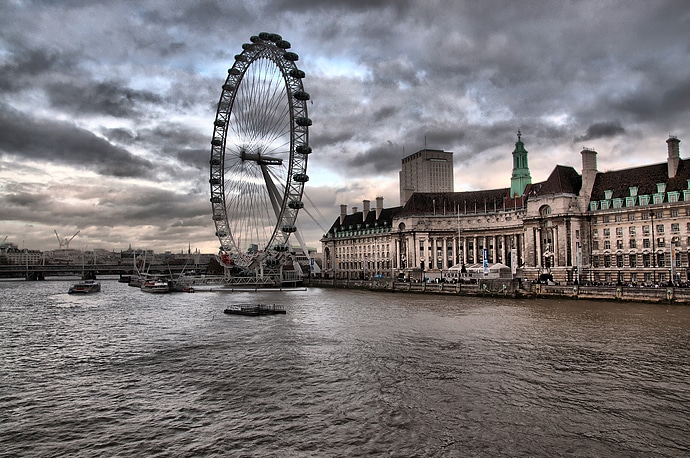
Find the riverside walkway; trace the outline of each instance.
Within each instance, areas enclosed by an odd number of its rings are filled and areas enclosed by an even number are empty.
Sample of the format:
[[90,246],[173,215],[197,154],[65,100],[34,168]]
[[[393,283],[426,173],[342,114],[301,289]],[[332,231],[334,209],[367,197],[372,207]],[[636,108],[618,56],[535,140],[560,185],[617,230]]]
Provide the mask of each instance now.
[[304,285],[310,287],[356,289],[379,291],[476,296],[523,298],[561,298],[570,299],[665,303],[690,304],[690,287],[665,286],[651,287],[629,286],[550,285],[507,279],[480,280],[477,284],[455,283],[445,283],[399,282],[393,279],[384,278],[371,280],[319,279],[305,279]]

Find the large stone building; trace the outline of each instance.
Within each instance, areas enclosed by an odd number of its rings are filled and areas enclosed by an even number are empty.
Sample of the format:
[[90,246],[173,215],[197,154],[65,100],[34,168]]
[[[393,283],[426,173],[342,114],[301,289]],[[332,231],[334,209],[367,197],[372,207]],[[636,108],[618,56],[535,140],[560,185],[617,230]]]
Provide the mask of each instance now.
[[440,150],[424,149],[402,159],[402,167],[399,173],[400,197],[400,205],[404,205],[414,192],[454,192],[454,186],[453,153]]
[[657,164],[601,173],[597,169],[597,152],[590,149],[581,150],[582,167],[579,173],[573,167],[557,165],[545,181],[532,184],[523,142],[519,136],[513,154],[513,171],[510,187],[481,191],[417,193],[411,195],[403,206],[383,209],[383,197],[377,198],[377,207],[372,210],[366,200],[360,213],[355,207],[349,215],[346,206],[341,205],[341,213],[322,240],[324,256],[324,274],[342,278],[367,278],[377,275],[415,278],[444,276],[451,268],[487,262],[506,264],[520,277],[533,280],[546,273],[561,282],[631,283],[684,282],[689,281],[688,260],[690,248],[690,160],[680,159],[678,138],[670,137],[667,141],[667,160]]

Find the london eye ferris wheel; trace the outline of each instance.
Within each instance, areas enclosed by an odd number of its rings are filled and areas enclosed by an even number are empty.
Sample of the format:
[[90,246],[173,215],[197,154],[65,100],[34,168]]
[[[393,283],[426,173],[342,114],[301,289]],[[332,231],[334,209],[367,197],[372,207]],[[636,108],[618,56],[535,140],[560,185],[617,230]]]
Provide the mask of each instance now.
[[304,72],[297,67],[298,55],[290,50],[291,45],[278,34],[262,32],[242,45],[242,52],[237,54],[223,86],[215,117],[210,160],[210,197],[213,219],[223,259],[242,267],[255,266],[257,261],[276,264],[279,258],[290,249],[289,238],[297,230],[296,219],[299,211],[304,206],[302,200],[305,183],[309,180],[307,173],[308,156],[312,152],[309,143],[309,127],[312,123],[307,114],[307,101],[311,98],[303,87]]

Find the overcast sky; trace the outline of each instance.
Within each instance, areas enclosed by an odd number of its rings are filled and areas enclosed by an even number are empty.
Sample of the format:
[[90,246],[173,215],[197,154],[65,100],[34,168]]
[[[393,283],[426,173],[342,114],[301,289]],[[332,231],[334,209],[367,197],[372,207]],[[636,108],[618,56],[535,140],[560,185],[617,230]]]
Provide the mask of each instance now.
[[312,120],[306,204],[317,223],[303,211],[298,220],[309,245],[322,249],[318,240],[339,214],[339,204],[362,207],[362,200],[383,196],[385,208],[399,205],[398,173],[403,157],[426,147],[454,152],[455,191],[509,187],[516,130],[522,130],[533,182],[544,181],[557,163],[581,169],[581,147],[596,148],[600,171],[665,161],[668,134],[681,139],[681,158],[690,135],[690,6],[687,0],[562,1],[318,0],[35,1],[7,0],[0,2],[0,239],[33,249],[56,249],[55,229],[62,239],[80,231],[69,247],[116,249],[132,247],[178,252],[190,248],[209,253],[218,251],[209,200],[208,165],[216,104],[229,67],[249,37],[263,31],[279,33],[300,57],[297,65],[306,72],[305,90],[311,94],[309,113]]

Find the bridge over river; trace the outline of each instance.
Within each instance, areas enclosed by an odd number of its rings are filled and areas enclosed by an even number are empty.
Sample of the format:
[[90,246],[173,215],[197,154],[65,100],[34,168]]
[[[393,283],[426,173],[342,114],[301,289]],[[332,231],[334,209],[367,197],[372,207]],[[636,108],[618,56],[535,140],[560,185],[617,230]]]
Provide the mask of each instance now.
[[[23,278],[29,280],[42,280],[49,276],[88,275],[127,275],[135,273],[132,265],[112,264],[91,264],[85,266],[77,265],[0,265],[0,278]],[[147,272],[157,274],[168,274],[177,275],[184,271],[206,272],[207,264],[200,265],[164,264],[153,264],[147,267]]]

